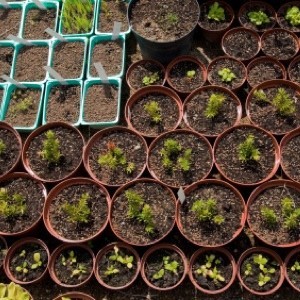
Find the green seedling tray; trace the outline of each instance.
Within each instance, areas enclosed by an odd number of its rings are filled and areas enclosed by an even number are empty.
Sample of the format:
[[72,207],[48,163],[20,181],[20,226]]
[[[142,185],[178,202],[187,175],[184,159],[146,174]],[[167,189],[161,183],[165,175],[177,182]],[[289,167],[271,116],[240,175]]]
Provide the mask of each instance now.
[[[94,50],[95,45],[106,41],[111,41],[112,39],[112,34],[108,35],[95,36],[90,39],[89,53],[88,58],[87,77],[89,79],[99,79],[99,77],[94,77],[91,75],[90,68],[90,64],[92,60],[93,48]],[[121,40],[122,44],[122,65],[120,73],[108,76],[109,79],[120,78],[122,78],[124,74],[125,58],[125,36],[123,35],[119,35],[118,39]]]
[[[13,55],[13,59],[11,67],[11,70],[9,74],[6,74],[7,76],[12,77],[14,72],[14,68],[15,54],[16,53],[15,48],[16,44],[14,42],[10,41],[0,41],[0,48],[3,47],[12,47],[14,50]],[[0,84],[5,83],[7,82],[0,82]],[[0,76],[4,74],[1,73],[0,75]],[[2,70],[0,70],[0,72],[2,72]]]
[[85,81],[83,92],[83,95],[81,105],[81,118],[80,123],[83,125],[87,125],[92,127],[93,128],[99,128],[113,126],[118,124],[120,119],[120,115],[121,97],[121,81],[118,77],[113,79],[109,79],[109,85],[114,85],[118,87],[118,91],[117,108],[116,116],[114,120],[106,122],[100,122],[102,121],[96,122],[88,122],[84,120],[84,110],[85,98],[88,90],[90,86],[97,85],[101,85],[103,84],[101,80],[89,80]]
[[[84,37],[65,37],[66,40],[70,42],[79,41],[84,43],[84,51],[83,64],[82,71],[80,77],[76,78],[63,78],[66,80],[80,80],[84,79],[86,71],[88,46],[88,38]],[[58,40],[54,40],[51,47],[51,53],[50,66],[53,67],[53,63],[55,48],[58,45],[63,42]],[[56,79],[52,78],[49,73],[48,76],[48,81],[56,81]]]
[[[50,92],[52,88],[53,87],[61,85],[58,81],[50,81],[46,83],[45,93],[44,95],[43,108],[42,121],[42,125],[47,124],[47,113],[48,99]],[[78,127],[80,124],[81,107],[83,90],[83,81],[81,80],[67,80],[67,83],[71,85],[80,85],[81,89],[80,96],[80,104],[79,109],[78,120],[74,123],[72,123],[73,126]]]
[[[21,83],[24,85],[29,88],[38,89],[42,90],[41,91],[41,95],[37,113],[35,121],[31,126],[27,127],[22,127],[14,126],[15,129],[21,132],[30,132],[34,130],[40,125],[42,114],[42,110],[43,106],[42,106],[44,90],[44,84],[32,83]],[[1,120],[5,122],[5,118],[10,102],[11,95],[16,88],[18,88],[13,84],[9,84],[7,87],[6,91],[6,95],[3,102],[2,101],[1,110]]]

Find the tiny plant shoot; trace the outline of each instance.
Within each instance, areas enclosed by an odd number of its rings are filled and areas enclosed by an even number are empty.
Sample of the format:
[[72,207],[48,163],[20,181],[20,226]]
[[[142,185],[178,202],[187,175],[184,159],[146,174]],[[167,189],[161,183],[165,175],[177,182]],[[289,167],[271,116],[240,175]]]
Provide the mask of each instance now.
[[160,78],[158,72],[154,72],[154,73],[148,76],[144,76],[142,80],[143,85],[148,86],[156,83]]
[[299,261],[296,260],[292,267],[291,266],[291,271],[300,273],[300,265]]
[[172,26],[173,26],[177,25],[179,21],[179,16],[178,18],[177,14],[173,13],[168,13],[166,16],[166,20],[165,18],[166,23]]
[[161,109],[158,102],[153,100],[148,102],[144,105],[144,109],[150,117],[152,122],[156,124],[160,123],[162,120]]
[[57,164],[62,156],[61,152],[60,151],[60,142],[53,131],[52,130],[48,130],[45,134],[45,138],[43,142],[43,146],[42,150],[40,154],[43,160],[47,161],[50,164]]
[[225,101],[225,95],[217,93],[213,93],[209,98],[208,102],[205,109],[204,114],[206,118],[211,119],[215,118],[219,113],[222,106]]
[[266,24],[270,23],[270,19],[266,13],[261,10],[257,11],[252,11],[248,13],[248,16],[250,20],[250,22],[257,26],[265,25]]
[[229,68],[224,68],[218,71],[218,75],[219,75],[223,83],[224,82],[228,83],[230,82],[237,77],[236,76]]
[[186,73],[187,78],[189,79],[193,79],[195,77],[196,73],[196,71],[194,70],[188,70]]
[[25,197],[22,195],[18,193],[14,193],[11,195],[8,191],[8,190],[4,188],[0,188],[0,215],[2,215],[6,217],[7,218],[15,218],[19,216],[23,216],[27,210],[27,206],[25,202]]
[[0,156],[4,154],[6,150],[6,145],[2,139],[0,139]]
[[295,6],[291,6],[293,7],[288,8],[285,15],[285,20],[289,22],[290,25],[295,26],[299,26],[300,24],[300,11],[299,7]]
[[163,279],[167,272],[176,275],[178,275],[179,262],[175,261],[177,260],[170,261],[170,257],[169,256],[165,256],[164,258],[163,256],[163,265],[161,269],[155,273],[152,277],[155,280]]
[[209,8],[208,17],[209,20],[212,20],[218,22],[225,21],[225,13],[224,8],[220,6],[218,2],[214,2]]
[[32,108],[33,104],[33,100],[31,96],[26,97],[23,90],[21,89],[16,89],[13,94],[12,97],[16,102],[12,107],[11,110],[13,114],[20,113],[25,113],[30,109]]
[[251,161],[259,161],[260,159],[260,152],[258,148],[256,148],[255,143],[255,139],[254,135],[250,134],[249,134],[242,144],[241,142],[238,146],[238,156],[239,160],[245,163],[247,163]]

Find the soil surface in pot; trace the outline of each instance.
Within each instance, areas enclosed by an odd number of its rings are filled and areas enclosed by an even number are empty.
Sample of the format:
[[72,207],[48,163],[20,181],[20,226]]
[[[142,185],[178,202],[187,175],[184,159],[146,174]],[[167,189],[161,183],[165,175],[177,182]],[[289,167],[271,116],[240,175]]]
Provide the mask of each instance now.
[[48,65],[48,55],[49,49],[45,46],[23,46],[18,52],[16,60],[15,67],[14,79],[20,82],[36,82],[45,80],[46,72],[43,67]]
[[33,40],[50,39],[53,37],[44,31],[48,28],[55,30],[56,16],[56,10],[55,8],[53,9],[48,9],[44,10],[38,9],[29,9],[26,14],[25,18],[23,36],[24,39]]
[[[137,177],[141,172],[143,170],[146,163],[147,155],[147,151],[141,139],[136,135],[128,132],[116,131],[110,132],[99,139],[93,144],[89,156],[89,163],[91,170],[100,181],[109,185],[120,185],[130,181]],[[98,162],[99,158],[110,153],[111,149],[120,148],[126,161],[126,166],[119,164],[114,168],[110,168],[108,164],[99,164]],[[133,166],[133,170],[127,171],[126,170],[129,166]]]
[[40,153],[42,152],[43,148],[43,143],[46,139],[46,131],[33,138],[31,141],[27,150],[27,156],[31,170],[41,178],[45,180],[59,180],[67,176],[77,168],[81,161],[82,154],[83,142],[81,138],[76,131],[63,127],[57,127],[55,128],[51,128],[59,142],[59,149],[61,156],[58,163],[50,163],[49,164],[47,160],[43,160]]
[[[282,201],[286,198],[289,198],[293,206],[291,210],[294,211],[298,208],[300,208],[300,192],[293,188],[282,185],[280,186],[272,187],[265,190],[258,195],[255,200],[248,209],[248,221],[254,232],[258,234],[262,239],[269,243],[276,245],[293,243],[299,241],[300,231],[299,225],[292,229],[286,228],[287,222],[291,214],[285,215],[283,209]],[[274,224],[267,221],[267,219],[263,217],[262,208],[269,208],[273,210],[276,216],[277,220]]]
[[[237,88],[242,85],[245,80],[246,76],[246,71],[243,65],[237,61],[229,58],[223,58],[225,59],[220,59],[214,62],[209,69],[208,74],[208,80],[212,83],[210,84],[222,86],[229,89],[233,89]],[[222,76],[218,74],[218,72],[223,70],[224,69],[228,69],[236,76],[230,81],[226,81],[222,80]]]
[[56,276],[61,283],[68,285],[75,285],[79,284],[87,279],[93,271],[93,259],[91,255],[88,251],[83,248],[79,247],[71,247],[64,250],[56,257],[54,264],[54,272]]
[[81,97],[81,87],[78,85],[60,85],[52,87],[48,97],[47,109],[46,114],[46,122],[64,121],[62,122],[76,123],[79,118],[80,105]]
[[19,31],[19,29],[21,22],[22,13],[22,9],[4,9],[0,8],[0,29],[1,27],[0,34],[0,39],[3,40],[10,34],[17,36]]
[[[208,173],[211,167],[212,157],[207,143],[199,137],[192,133],[171,133],[166,136],[158,140],[158,141],[149,154],[149,165],[151,170],[160,180],[169,185],[174,186],[185,186],[201,179]],[[181,152],[171,157],[172,167],[170,168],[163,167],[163,158],[161,152],[164,147],[164,142],[168,139],[175,139],[181,146]],[[190,148],[191,153],[189,170],[183,172],[178,163],[178,159],[185,154],[183,153]]]
[[61,42],[55,45],[53,55],[52,62],[54,70],[60,74],[63,78],[70,79],[76,79],[81,77],[84,61],[83,62],[84,56],[85,46],[84,42],[80,41],[70,41],[68,42]]
[[[179,118],[179,110],[178,106],[172,98],[167,95],[160,93],[156,93],[152,92],[141,97],[137,100],[131,108],[130,113],[130,120],[133,127],[141,133],[147,135],[156,136],[160,134],[169,130],[175,129],[177,123]],[[161,121],[155,122],[151,116],[146,110],[145,105],[151,105],[152,101],[155,101],[158,105],[159,109],[159,113]]]
[[[138,183],[124,191],[114,200],[111,210],[111,223],[114,231],[130,243],[135,244],[143,245],[154,242],[164,236],[172,227],[174,223],[175,213],[175,204],[172,194],[160,184],[151,182],[144,182],[142,183]],[[149,205],[151,210],[152,219],[154,224],[154,228],[153,233],[147,233],[146,231],[144,222],[140,222],[137,218],[129,216],[129,200],[126,195],[126,191],[132,192],[139,195],[144,202],[144,205]]]
[[[46,250],[40,245],[35,243],[30,242],[18,247],[12,256],[9,262],[9,268],[11,273],[16,279],[20,281],[27,282],[34,280],[40,277],[44,272],[47,267],[48,262],[48,258]],[[33,267],[36,263],[33,256],[37,253],[41,254],[40,255],[40,259],[41,265],[36,267]],[[15,269],[19,267],[21,267],[20,272]],[[24,272],[24,268],[28,270]]]
[[[241,227],[241,221],[244,208],[238,196],[230,189],[224,186],[217,184],[206,184],[199,187],[187,195],[184,203],[180,206],[179,215],[181,226],[181,230],[184,234],[186,236],[195,243],[207,246],[215,246],[227,243]],[[224,220],[222,224],[218,225],[211,221],[200,221],[195,211],[193,211],[193,204],[198,200],[202,200],[206,201],[210,199],[215,199],[217,215],[223,216]]]
[[224,44],[223,42],[224,47],[226,50],[226,54],[235,58],[239,60],[249,60],[253,58],[255,56],[259,49],[259,42],[256,36],[251,33],[247,31],[246,31],[241,30],[227,35],[224,39]]
[[199,9],[196,1],[188,0],[179,4],[174,0],[163,0],[159,1],[145,0],[139,0],[132,7],[131,15],[129,17],[133,30],[145,38],[157,42],[167,42],[176,40],[185,36],[195,28],[199,17]]
[[300,60],[299,60],[296,62],[290,67],[289,72],[289,76],[290,80],[299,84],[300,84]]
[[[237,119],[237,104],[233,98],[232,95],[216,88],[211,88],[202,90],[195,94],[193,98],[186,103],[185,108],[185,114],[186,120],[190,126],[196,131],[202,134],[207,135],[218,135],[226,129],[234,125]],[[205,112],[208,106],[209,101],[212,95],[217,95],[220,97],[224,98],[224,101],[218,112],[216,116],[212,118],[208,118],[205,116]]]
[[[300,288],[300,274],[299,269],[293,270],[292,268],[294,267],[295,269],[295,263],[297,267],[300,262],[300,254],[298,253],[294,255],[293,255],[289,261],[286,267],[287,269],[287,273],[290,280],[299,290]],[[297,263],[298,261],[298,265]]]
[[[103,282],[110,286],[115,287],[119,287],[124,286],[133,280],[136,273],[137,267],[137,262],[135,257],[132,252],[128,249],[120,247],[117,247],[118,251],[118,255],[124,258],[128,257],[133,257],[132,266],[131,268],[128,268],[126,264],[121,264],[118,260],[114,260],[114,256],[116,256],[114,249],[108,250],[100,259],[98,263],[98,267],[97,271],[99,275]],[[118,270],[117,274],[106,274],[109,272],[110,268]]]
[[[275,148],[272,139],[265,133],[255,128],[243,127],[241,128],[237,128],[223,136],[215,150],[215,158],[216,162],[228,178],[233,181],[246,184],[254,184],[266,178],[273,170],[275,162]],[[239,146],[246,141],[246,140],[250,135],[254,135],[254,147],[260,152],[260,157],[258,161],[253,160],[243,161],[239,159]]]
[[100,85],[98,84],[94,84],[88,88],[85,98],[83,112],[84,110],[84,115],[83,119],[87,122],[106,122],[113,121],[117,118],[118,108],[118,87],[114,85],[104,84]]
[[92,77],[99,77],[98,73],[94,65],[96,63],[102,62],[101,63],[103,67],[106,72],[107,76],[116,76],[121,72],[122,68],[123,51],[124,51],[121,39],[113,41],[105,41],[97,43],[94,47],[92,51],[91,63],[90,68],[90,73]]
[[[58,193],[50,205],[49,214],[49,218],[52,228],[61,236],[67,239],[74,240],[80,240],[94,236],[106,222],[108,211],[108,207],[105,194],[97,185],[91,184],[76,184],[65,188]],[[67,203],[74,207],[79,206],[79,201],[84,198],[88,199],[86,204],[90,213],[87,216],[87,222],[74,221],[71,214],[69,213],[72,209],[72,207],[69,211]]]
[[262,39],[262,51],[263,51],[265,55],[273,57],[279,60],[287,60],[293,58],[296,54],[298,50],[298,41],[288,32],[282,31],[284,32],[279,32],[275,31],[268,34]]
[[36,120],[37,116],[38,109],[40,104],[41,90],[39,89],[28,88],[24,89],[20,89],[16,88],[11,94],[8,109],[5,116],[5,121],[10,123],[14,126],[21,127],[28,127],[33,126]]
[[[1,75],[6,74],[4,75],[10,76],[13,59],[14,49],[13,47],[9,47],[5,46],[6,47],[0,47],[0,69]],[[0,83],[5,81],[4,80],[4,79],[0,78]],[[1,100],[1,96],[0,98]]]

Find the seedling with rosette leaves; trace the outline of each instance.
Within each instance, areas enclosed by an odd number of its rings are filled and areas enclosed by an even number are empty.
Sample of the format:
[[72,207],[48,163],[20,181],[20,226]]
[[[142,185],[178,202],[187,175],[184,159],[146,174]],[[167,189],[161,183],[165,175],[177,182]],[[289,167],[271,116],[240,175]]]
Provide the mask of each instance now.
[[11,195],[8,191],[8,190],[4,188],[0,188],[0,214],[6,217],[7,218],[13,218],[17,217],[22,216],[26,213],[27,209],[27,206],[25,202],[25,198],[22,194],[18,193],[14,193]]
[[161,108],[158,102],[153,100],[151,100],[144,105],[144,109],[150,117],[152,122],[156,124],[160,123],[162,121]]
[[290,25],[295,26],[299,26],[300,24],[300,11],[299,7],[295,6],[291,6],[293,7],[288,8],[285,15],[285,20],[289,22]]
[[219,22],[225,21],[225,11],[223,7],[222,8],[218,2],[214,2],[209,8],[208,17],[209,20],[211,20]]
[[247,163],[251,161],[259,161],[260,159],[260,153],[259,149],[255,146],[255,139],[254,135],[250,134],[249,134],[242,144],[241,142],[238,146],[238,154],[239,160],[245,163]]
[[225,95],[218,93],[214,93],[210,95],[208,102],[205,109],[204,114],[206,118],[211,119],[215,118],[219,113],[221,108],[224,103],[226,98]]
[[266,13],[261,10],[257,11],[250,11],[248,14],[248,15],[250,22],[257,26],[265,25],[266,24],[270,23],[270,19]]
[[171,261],[169,256],[164,256],[163,259],[163,264],[162,268],[155,273],[152,277],[152,279],[156,280],[164,278],[165,275],[166,277],[166,273],[172,273],[176,275],[178,275],[179,262],[175,260]]
[[236,78],[236,75],[231,71],[232,70],[228,68],[224,68],[218,71],[218,75],[219,75],[222,81],[222,82],[229,83]]
[[42,150],[40,154],[43,160],[45,160],[50,164],[58,164],[62,156],[60,149],[60,142],[53,130],[48,130],[45,134],[45,138],[43,141],[43,146]]

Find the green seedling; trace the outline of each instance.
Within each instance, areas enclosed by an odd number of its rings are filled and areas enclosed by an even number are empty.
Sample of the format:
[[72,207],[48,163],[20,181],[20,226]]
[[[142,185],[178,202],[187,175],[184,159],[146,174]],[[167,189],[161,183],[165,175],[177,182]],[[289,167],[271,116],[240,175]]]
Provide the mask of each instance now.
[[112,13],[109,8],[108,5],[107,1],[105,0],[101,0],[101,12],[103,12],[106,18],[111,19],[112,17]]
[[23,263],[15,268],[16,272],[26,274],[29,272],[29,268],[28,270],[29,267],[27,262],[25,260]]
[[159,74],[158,72],[154,72],[154,73],[148,76],[144,76],[142,80],[143,85],[148,86],[153,84],[157,82],[160,78]]
[[15,282],[12,282],[8,284],[0,283],[0,300],[30,300],[32,299],[31,296],[28,291],[23,288],[19,285],[14,283]]
[[296,272],[300,272],[300,263],[296,260],[292,267],[291,266],[291,271]]
[[260,152],[258,148],[256,148],[255,143],[255,139],[254,135],[250,134],[249,134],[242,144],[241,142],[238,146],[238,156],[239,160],[245,163],[252,161],[259,161],[260,159]]
[[7,189],[3,188],[0,188],[0,214],[6,217],[7,218],[15,218],[21,216],[25,214],[27,210],[27,206],[25,202],[25,198],[22,194],[16,193],[10,195]]
[[0,156],[4,154],[6,150],[6,145],[2,139],[0,139]]
[[166,16],[165,20],[167,24],[172,25],[170,26],[174,26],[178,24],[179,20],[179,18],[177,14],[173,13],[168,13]]
[[196,71],[194,70],[188,70],[186,73],[187,78],[192,79],[195,77],[196,73]]
[[214,93],[210,95],[208,102],[205,109],[204,114],[206,118],[211,119],[215,118],[219,113],[222,106],[225,101],[226,98],[225,95],[217,93]]
[[295,6],[291,6],[293,7],[288,8],[285,15],[285,20],[289,22],[290,25],[295,26],[299,26],[300,24],[300,11],[299,7]]
[[252,265],[249,263],[247,263],[246,266],[246,270],[244,272],[245,275],[248,276],[253,274],[252,271]]
[[134,256],[122,255],[120,252],[119,248],[116,246],[114,246],[114,252],[109,258],[110,261],[117,262],[121,263],[121,264],[126,266],[128,269],[132,269],[133,267]]
[[39,252],[35,252],[33,255],[33,259],[34,263],[31,265],[31,269],[33,270],[38,268],[42,266],[41,254]]
[[261,10],[257,11],[252,11],[248,13],[248,16],[250,20],[250,22],[257,26],[259,26],[267,24],[271,22],[270,19],[266,13]]
[[156,124],[160,123],[162,121],[161,108],[158,102],[153,100],[148,102],[144,105],[145,112],[146,111],[150,117],[152,122]]
[[268,275],[262,274],[264,273],[259,273],[258,281],[258,285],[261,287],[263,286],[271,280],[271,277]]
[[237,77],[236,76],[229,68],[224,68],[218,71],[218,75],[219,75],[223,83],[224,82],[228,83],[230,82]]
[[265,102],[269,102],[269,101],[265,93],[262,89],[258,89],[260,90],[255,90],[253,93],[253,95],[256,99],[258,101]]
[[208,19],[219,22],[225,21],[225,12],[224,8],[220,6],[218,2],[214,2],[209,8],[208,17]]
[[119,269],[118,269],[112,265],[110,267],[109,265],[104,273],[106,276],[112,276],[118,274],[120,272]]
[[278,221],[278,219],[274,210],[270,208],[266,207],[262,207],[260,211],[261,213],[261,215],[264,221],[268,226],[272,228],[273,227],[277,225]]
[[76,267],[77,268],[73,270],[71,276],[72,277],[79,277],[79,278],[83,275],[87,273],[87,268],[84,264],[78,263]]
[[61,262],[63,266],[72,265],[76,263],[77,261],[77,257],[75,255],[74,251],[72,250],[68,252],[68,256],[66,259],[66,257],[62,255]]
[[43,145],[42,150],[40,154],[43,160],[47,161],[50,164],[58,164],[62,156],[60,149],[60,142],[53,130],[47,130],[45,134],[45,138],[43,141]]
[[24,113],[28,112],[28,110],[32,108],[33,104],[33,100],[31,96],[25,97],[25,96],[22,91],[23,90],[16,90],[13,94],[12,98],[16,100],[17,102],[12,106],[11,111],[14,114],[20,113],[24,114]]
[[179,262],[178,262],[175,260],[174,260],[170,262],[170,258],[169,256],[165,256],[164,258],[163,256],[163,267],[151,277],[156,280],[160,279],[164,277],[167,271],[168,272],[177,275],[178,275]]

